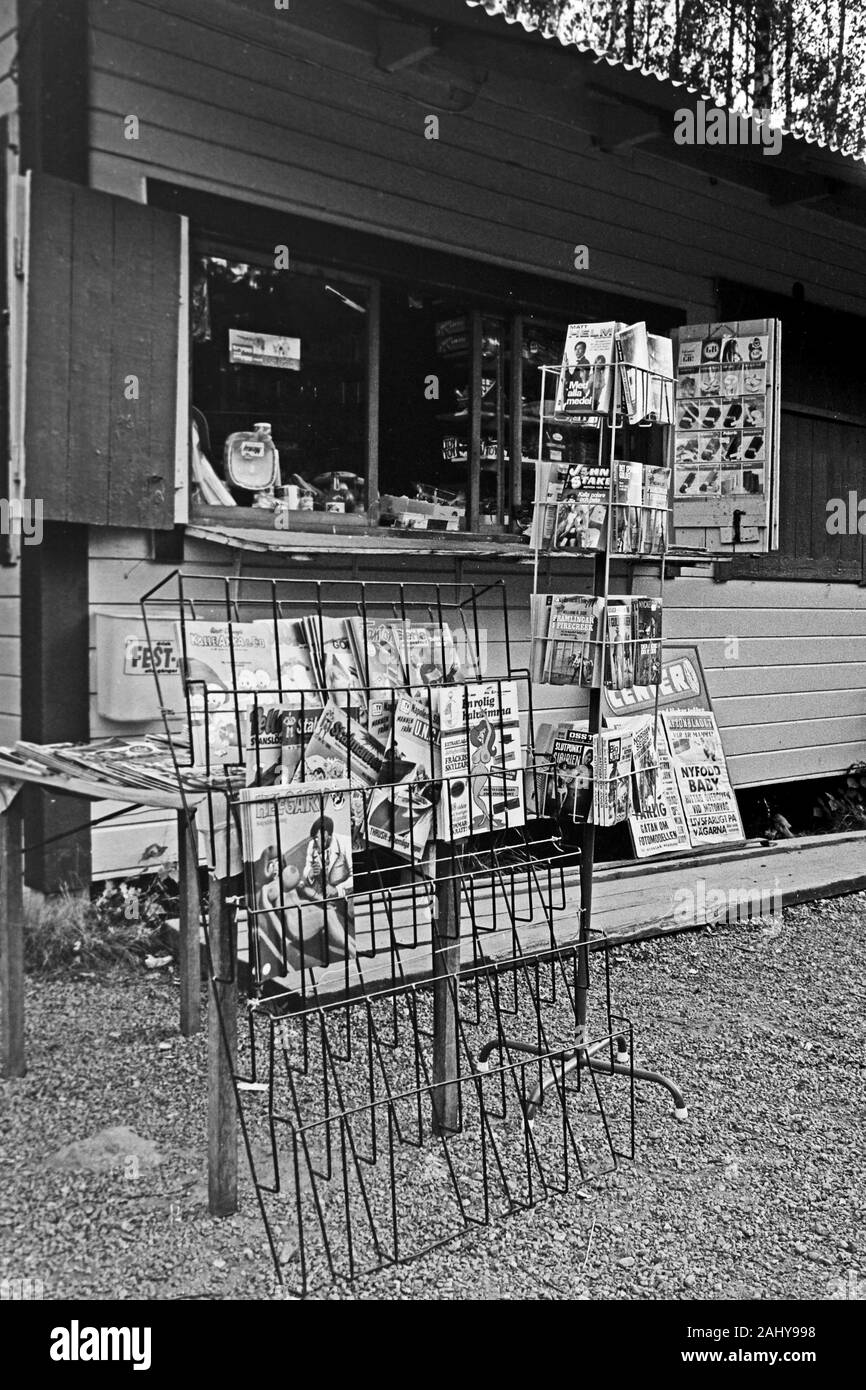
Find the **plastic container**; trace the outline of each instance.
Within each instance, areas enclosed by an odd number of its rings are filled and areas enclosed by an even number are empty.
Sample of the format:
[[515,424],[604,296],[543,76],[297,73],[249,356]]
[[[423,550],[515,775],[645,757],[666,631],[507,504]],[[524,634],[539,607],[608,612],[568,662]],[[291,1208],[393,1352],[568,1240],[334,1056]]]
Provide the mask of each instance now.
[[257,493],[272,490],[279,480],[279,456],[271,435],[271,423],[256,423],[252,431],[237,431],[227,438],[224,450],[224,462],[226,478],[232,486]]

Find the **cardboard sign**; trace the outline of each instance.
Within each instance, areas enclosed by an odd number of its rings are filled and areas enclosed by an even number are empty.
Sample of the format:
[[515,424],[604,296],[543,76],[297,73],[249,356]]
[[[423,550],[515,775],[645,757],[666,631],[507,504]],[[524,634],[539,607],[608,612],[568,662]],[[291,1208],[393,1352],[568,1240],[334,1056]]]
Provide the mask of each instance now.
[[[658,706],[660,710],[666,708],[699,708],[710,711],[712,707],[697,646],[693,644],[670,644],[665,642],[663,646],[662,675],[658,693]],[[654,713],[656,703],[656,688],[636,686],[619,692],[602,687],[602,711],[605,719]]]
[[229,329],[229,362],[298,371],[301,364],[301,338],[280,336],[237,329]]

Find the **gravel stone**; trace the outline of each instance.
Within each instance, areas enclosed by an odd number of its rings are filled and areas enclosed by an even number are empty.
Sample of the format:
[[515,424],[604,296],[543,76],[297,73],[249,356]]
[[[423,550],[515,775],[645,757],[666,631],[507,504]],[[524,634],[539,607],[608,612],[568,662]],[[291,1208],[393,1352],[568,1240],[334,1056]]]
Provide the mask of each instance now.
[[[574,1175],[572,1191],[486,1227],[474,1228],[421,1260],[314,1293],[317,1300],[831,1300],[866,1288],[866,1263],[859,1238],[866,1183],[866,1158],[861,1140],[864,1045],[862,1002],[866,980],[866,893],[785,909],[782,930],[747,921],[616,948],[611,961],[613,1008],[632,1022],[640,1058],[679,1082],[689,1107],[689,1121],[676,1122],[666,1092],[638,1083],[636,1158],[608,1176]],[[211,1218],[207,1210],[205,1032],[189,1040],[178,1036],[178,985],[164,973],[141,968],[84,979],[29,977],[26,995],[28,1075],[0,1083],[0,1278],[41,1278],[48,1299],[288,1299],[275,1276],[243,1152],[239,1215],[228,1222]],[[297,1238],[289,1205],[274,1239],[288,1278],[298,1275]],[[425,1201],[424,1181],[406,1200]],[[601,990],[592,999],[600,1024]]]

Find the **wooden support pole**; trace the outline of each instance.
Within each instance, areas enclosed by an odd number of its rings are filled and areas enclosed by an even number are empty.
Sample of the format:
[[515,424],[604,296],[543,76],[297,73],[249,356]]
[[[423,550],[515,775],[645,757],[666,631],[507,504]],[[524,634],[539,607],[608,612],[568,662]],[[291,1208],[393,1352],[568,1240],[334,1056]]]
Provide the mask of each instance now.
[[195,811],[179,811],[177,819],[179,899],[180,1030],[183,1036],[188,1037],[198,1033],[201,1027],[201,967],[200,948],[201,906]]
[[227,1216],[236,1213],[238,1172],[237,1133],[238,1117],[233,1077],[237,1058],[237,1015],[238,1001],[235,921],[226,899],[226,882],[212,875],[210,881],[209,904],[209,938],[213,974],[209,986],[208,1029],[208,1178],[210,1215]]
[[456,980],[460,965],[460,932],[458,887],[455,877],[455,864],[450,845],[439,844],[436,848],[436,916],[433,923],[434,1018],[433,1023],[433,1132],[440,1135],[456,1131],[459,1117],[459,1064],[457,1014],[458,1004]]
[[24,973],[22,819],[21,798],[16,794],[5,811],[0,814],[0,1069],[5,1078],[24,1076],[26,1070],[24,1036]]

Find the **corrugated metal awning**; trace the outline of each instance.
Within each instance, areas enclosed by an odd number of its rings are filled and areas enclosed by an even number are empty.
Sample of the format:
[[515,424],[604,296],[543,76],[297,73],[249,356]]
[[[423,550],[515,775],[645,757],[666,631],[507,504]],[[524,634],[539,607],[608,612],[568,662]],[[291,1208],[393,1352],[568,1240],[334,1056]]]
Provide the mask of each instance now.
[[[736,54],[749,78],[734,82],[730,95],[713,75],[712,64],[717,57],[719,37],[725,38],[730,14],[743,18],[744,11],[735,7],[738,0],[716,0],[715,17],[717,31],[701,30],[699,43],[690,54],[688,81],[674,75],[678,70],[674,24],[667,22],[663,8],[654,9],[656,29],[650,35],[649,20],[637,26],[642,35],[634,45],[642,54],[629,62],[624,52],[623,21],[617,19],[614,5],[592,0],[514,0],[464,0],[467,5],[535,33],[592,56],[597,62],[638,73],[735,111],[744,117],[754,114],[750,88],[754,55],[749,50],[750,36],[739,33]],[[785,125],[780,117],[772,120],[786,135],[861,163],[866,162],[866,155],[844,150],[836,140],[814,135],[812,101],[801,114]]]

